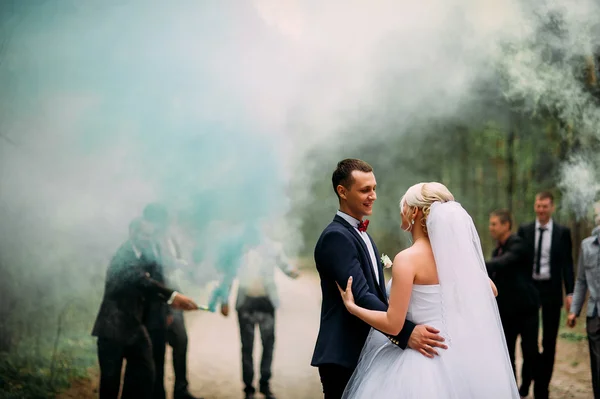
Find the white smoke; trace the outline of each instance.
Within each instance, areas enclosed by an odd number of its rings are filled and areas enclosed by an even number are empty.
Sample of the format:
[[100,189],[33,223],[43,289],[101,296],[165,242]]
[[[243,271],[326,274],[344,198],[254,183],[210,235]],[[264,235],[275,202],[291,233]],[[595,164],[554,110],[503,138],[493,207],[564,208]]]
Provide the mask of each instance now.
[[594,206],[597,196],[600,191],[599,177],[593,164],[584,157],[576,156],[567,163],[562,166],[561,170],[559,187],[563,191],[563,196],[562,200],[565,207],[573,212],[578,221],[588,217],[593,216]]

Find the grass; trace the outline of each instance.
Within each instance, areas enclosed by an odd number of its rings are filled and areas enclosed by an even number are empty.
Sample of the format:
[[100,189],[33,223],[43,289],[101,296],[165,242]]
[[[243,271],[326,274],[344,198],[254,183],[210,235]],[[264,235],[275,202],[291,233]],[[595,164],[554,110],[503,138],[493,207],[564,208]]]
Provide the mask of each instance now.
[[582,341],[587,340],[587,335],[575,332],[563,332],[559,333],[559,338],[572,342],[578,342]]
[[54,398],[59,391],[69,386],[72,380],[86,375],[88,367],[96,363],[96,354],[90,336],[67,336],[60,340],[56,352],[53,345],[47,344],[40,347],[32,342],[24,342],[10,354],[4,353],[0,355],[0,399],[39,399]]
[[[563,307],[563,309],[561,312],[561,318],[559,330],[558,338],[571,342],[578,342],[582,341],[587,340],[587,335],[585,326],[586,322],[585,312],[583,310],[581,316],[577,320],[577,325],[573,328],[566,326],[567,314]],[[543,324],[540,318],[540,326]]]

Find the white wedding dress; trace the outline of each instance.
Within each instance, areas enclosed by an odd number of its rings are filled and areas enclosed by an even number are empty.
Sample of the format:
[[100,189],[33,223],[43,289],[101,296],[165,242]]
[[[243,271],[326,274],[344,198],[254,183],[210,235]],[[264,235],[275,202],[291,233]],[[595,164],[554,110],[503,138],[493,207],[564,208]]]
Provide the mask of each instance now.
[[[413,285],[410,301],[406,318],[417,324],[423,324],[437,328],[445,339],[449,349],[437,349],[439,355],[431,359],[412,349],[402,350],[377,330],[372,329],[362,350],[358,365],[343,395],[343,399],[520,399],[508,353],[495,301],[486,273],[480,273],[483,261],[479,240],[473,237],[474,226],[470,227],[471,220],[458,204],[440,206],[452,218],[440,217],[439,209],[434,215],[433,206],[430,218],[447,226],[459,223],[458,231],[454,229],[439,228],[443,235],[439,237],[428,227],[436,261],[440,283],[436,285]],[[457,264],[457,259],[467,263]],[[388,296],[391,284],[391,280],[388,284]],[[468,245],[461,245],[464,239]],[[451,238],[453,233],[457,240]]]

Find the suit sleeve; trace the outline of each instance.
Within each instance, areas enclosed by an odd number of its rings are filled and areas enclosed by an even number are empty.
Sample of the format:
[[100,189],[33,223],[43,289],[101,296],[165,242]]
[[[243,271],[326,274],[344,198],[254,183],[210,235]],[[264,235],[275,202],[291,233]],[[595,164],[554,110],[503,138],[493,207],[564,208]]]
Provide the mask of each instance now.
[[170,297],[174,291],[163,284],[155,280],[142,268],[138,265],[133,263],[120,262],[113,260],[107,273],[107,292],[110,294],[115,294],[129,289],[133,286],[143,291],[145,294],[155,296],[166,302]]
[[156,296],[162,300],[166,302],[170,297],[174,291],[173,289],[167,287],[163,284],[153,279],[146,273],[142,273],[141,275],[137,276],[136,283],[138,287],[147,294]]
[[587,282],[585,273],[585,269],[583,263],[583,244],[579,254],[578,265],[577,279],[575,285],[573,299],[570,310],[570,313],[573,313],[579,316],[582,309],[585,298],[587,291]]
[[486,262],[486,267],[489,275],[496,272],[512,268],[518,268],[523,266],[521,260],[525,258],[527,254],[523,242],[519,241],[517,242],[513,243],[508,247],[502,255],[494,257],[487,261]]
[[522,239],[521,243],[525,252],[525,257],[526,255],[527,262],[529,262],[531,266],[533,272],[534,252],[534,248],[531,244],[531,242],[528,242],[527,237],[526,230],[526,226],[522,225],[521,225],[518,230],[517,235]]
[[392,337],[386,334],[392,341],[394,343],[402,349],[406,349],[408,345],[408,342],[412,333],[416,326],[416,324],[406,319],[404,325],[402,329],[398,335],[394,337]]
[[565,228],[564,233],[564,240],[565,262],[562,269],[563,273],[564,287],[567,296],[573,294],[574,288],[574,272],[572,250],[572,244],[571,233],[569,228]]
[[[316,262],[322,273],[343,288],[347,287],[348,277],[353,276],[352,290],[356,304],[361,307],[372,310],[383,311],[387,311],[387,305],[378,298],[377,296],[370,292],[365,275],[359,261],[355,247],[347,236],[340,232],[333,231],[328,233],[324,236],[318,251],[315,254]],[[398,336],[392,341],[403,349],[407,346],[410,336],[416,325],[407,320]]]

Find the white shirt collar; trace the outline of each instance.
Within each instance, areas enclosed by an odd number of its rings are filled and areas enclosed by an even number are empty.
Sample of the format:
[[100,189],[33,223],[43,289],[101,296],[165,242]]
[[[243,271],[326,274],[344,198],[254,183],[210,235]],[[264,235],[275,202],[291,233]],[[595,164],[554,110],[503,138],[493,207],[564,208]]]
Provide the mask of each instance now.
[[[545,226],[544,226],[548,232],[552,232],[553,228],[553,219],[551,218]],[[536,231],[542,226],[538,219],[536,219],[535,224]]]
[[337,211],[337,215],[341,217],[345,220],[352,226],[356,228],[358,227],[361,222],[361,221],[339,210]]
[[140,259],[142,254],[140,250],[133,244],[133,242],[132,241],[131,245],[137,259]]

